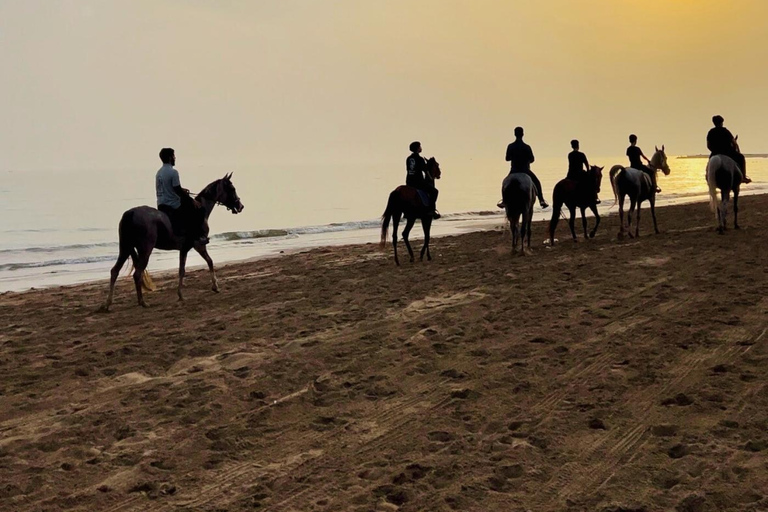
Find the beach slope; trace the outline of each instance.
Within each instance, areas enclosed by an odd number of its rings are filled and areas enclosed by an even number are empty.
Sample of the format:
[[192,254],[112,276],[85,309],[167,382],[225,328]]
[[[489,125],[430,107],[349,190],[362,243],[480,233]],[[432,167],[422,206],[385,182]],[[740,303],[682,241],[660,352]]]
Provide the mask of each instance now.
[[606,217],[595,240],[573,244],[561,220],[556,248],[544,249],[545,225],[534,224],[534,256],[511,257],[509,236],[500,230],[434,239],[432,263],[393,265],[390,245],[384,253],[375,245],[325,249],[221,268],[221,294],[210,293],[207,272],[195,271],[187,277],[186,302],[177,303],[173,276],[158,278],[159,290],[148,295],[149,310],[136,307],[132,280],[121,277],[112,313],[95,312],[106,296],[106,283],[0,295],[0,471],[0,511],[297,511],[394,510],[755,511],[768,509],[768,314],[766,255],[768,248],[768,195],[742,199],[742,230],[716,235],[713,215],[705,204],[666,207],[657,212],[662,235],[651,235],[650,212],[644,208],[641,239],[617,242],[617,217]]

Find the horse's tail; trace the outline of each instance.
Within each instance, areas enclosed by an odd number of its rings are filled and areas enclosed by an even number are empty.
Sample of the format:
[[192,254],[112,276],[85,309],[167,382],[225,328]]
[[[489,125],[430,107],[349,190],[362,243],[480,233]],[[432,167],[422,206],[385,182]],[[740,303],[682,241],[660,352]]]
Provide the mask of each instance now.
[[717,194],[716,171],[716,165],[713,164],[713,160],[718,159],[717,162],[720,162],[719,158],[717,155],[709,159],[706,170],[706,177],[709,191],[710,201],[710,208],[715,214],[716,219],[718,218],[717,213]]
[[382,216],[382,220],[380,246],[381,249],[384,249],[388,235],[390,220],[393,214],[395,197],[396,191],[393,191],[389,196],[386,208]]
[[[146,268],[142,275],[142,288],[144,291],[151,292],[156,290],[156,286],[150,274]],[[133,272],[134,268],[134,263],[132,262],[130,267],[129,274]],[[135,250],[131,256],[133,261],[136,255]]]
[[614,204],[610,207],[613,208],[618,202],[618,194],[616,181],[618,177],[625,169],[622,165],[614,165],[609,172],[610,181],[614,194]]

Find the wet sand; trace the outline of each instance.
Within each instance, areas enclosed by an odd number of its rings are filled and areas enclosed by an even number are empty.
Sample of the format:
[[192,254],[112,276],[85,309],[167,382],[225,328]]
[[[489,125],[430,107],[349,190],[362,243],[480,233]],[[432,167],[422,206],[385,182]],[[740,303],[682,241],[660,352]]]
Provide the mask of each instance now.
[[649,211],[644,209],[641,239],[618,242],[616,216],[607,217],[594,240],[574,245],[561,221],[555,249],[544,249],[545,225],[534,224],[534,256],[511,257],[509,236],[500,230],[435,239],[432,262],[394,267],[390,246],[383,254],[375,244],[327,249],[225,267],[219,273],[222,293],[212,294],[206,271],[188,275],[185,302],[177,303],[173,276],[158,278],[159,290],[148,295],[150,309],[137,308],[130,278],[121,278],[112,313],[95,312],[106,296],[106,283],[0,295],[0,461],[0,511],[343,511],[347,510],[676,511],[768,511],[768,307],[766,271],[768,196],[751,196],[742,200],[742,230],[716,235],[713,216],[705,204],[666,207],[658,212],[662,235],[652,235]]

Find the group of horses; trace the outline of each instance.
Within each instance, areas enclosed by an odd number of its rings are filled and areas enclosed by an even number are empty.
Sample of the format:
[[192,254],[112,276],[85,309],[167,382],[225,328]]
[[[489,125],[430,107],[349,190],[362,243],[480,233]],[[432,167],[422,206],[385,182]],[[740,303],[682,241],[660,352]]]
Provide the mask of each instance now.
[[[210,271],[212,291],[219,291],[214,265],[205,245],[191,238],[174,234],[170,220],[167,215],[150,206],[139,206],[126,211],[119,222],[119,256],[112,269],[108,297],[103,309],[108,310],[112,303],[116,281],[123,266],[130,257],[133,265],[133,275],[139,306],[147,307],[142,291],[153,287],[146,269],[153,249],[180,251],[177,293],[179,300],[183,300],[182,290],[187,255],[193,248],[205,260]],[[650,173],[616,164],[609,172],[615,203],[619,206],[620,236],[639,237],[640,205],[645,201],[649,202],[655,232],[659,233],[655,211],[656,175],[659,170],[668,176],[670,172],[664,146],[657,149],[650,161]],[[578,240],[575,229],[576,208],[580,209],[585,239],[593,238],[600,223],[596,202],[601,187],[603,167],[592,166],[581,180],[562,179],[553,189],[553,210],[549,228],[549,243],[554,244],[554,236],[563,205],[570,211],[569,227],[574,241]],[[402,236],[412,263],[415,257],[408,237],[417,219],[421,221],[425,237],[419,258],[432,260],[429,248],[433,212],[414,187],[400,186],[391,192],[382,218],[381,247],[385,245],[391,219],[393,230],[393,243],[395,264],[400,265],[397,249],[399,221],[405,216],[406,224]],[[511,225],[513,254],[517,252],[518,241],[521,255],[531,254],[531,226],[536,193],[535,185],[527,174],[511,173],[503,179],[502,192],[506,216]],[[724,232],[731,192],[733,194],[734,228],[738,229],[738,196],[744,173],[735,160],[722,154],[709,158],[706,171],[711,207],[716,213],[719,234]],[[234,214],[241,213],[244,207],[231,180],[231,172],[206,186],[196,197],[204,210],[206,222],[215,206],[221,204]],[[431,157],[426,165],[426,179],[432,183],[441,177],[440,164]],[[588,207],[593,213],[596,225],[588,232],[585,211]],[[624,201],[628,197],[630,201],[625,223]],[[631,229],[633,213],[637,209],[634,234]],[[721,191],[721,201],[717,202],[717,190]]]
[[[668,176],[670,172],[664,145],[656,147],[647,171],[616,165],[610,169],[609,176],[614,196],[614,205],[618,205],[620,225],[619,239],[639,237],[640,214],[642,202],[649,201],[655,234],[659,233],[655,209],[658,171]],[[603,167],[591,166],[581,180],[563,179],[556,184],[553,191],[553,209],[549,227],[549,242],[551,247],[555,242],[554,234],[564,205],[570,211],[569,226],[574,241],[578,241],[575,226],[576,209],[580,210],[585,240],[594,238],[601,220],[597,207],[597,197],[601,189]],[[424,244],[421,250],[421,258],[431,259],[429,249],[432,212],[413,187],[401,186],[391,192],[382,220],[380,247],[385,247],[391,219],[393,227],[392,239],[395,263],[399,266],[398,249],[398,225],[403,215],[407,221],[402,236],[412,263],[415,257],[408,237],[416,220],[420,220],[424,230]],[[506,216],[510,224],[513,252],[523,255],[531,254],[531,227],[537,191],[532,179],[524,173],[510,173],[502,181],[502,195]],[[734,228],[738,229],[738,197],[745,170],[740,168],[734,159],[724,155],[716,155],[709,159],[706,170],[706,179],[709,189],[711,207],[716,214],[718,232],[722,234],[726,227],[726,218],[731,194],[733,194]],[[428,161],[426,178],[432,183],[441,176],[440,165],[432,158]],[[585,209],[591,209],[595,219],[595,226],[589,232]],[[625,214],[624,203],[629,198],[629,209]],[[717,190],[721,191],[721,201],[717,201]],[[737,142],[734,149],[740,153]],[[632,226],[635,210],[634,232]]]

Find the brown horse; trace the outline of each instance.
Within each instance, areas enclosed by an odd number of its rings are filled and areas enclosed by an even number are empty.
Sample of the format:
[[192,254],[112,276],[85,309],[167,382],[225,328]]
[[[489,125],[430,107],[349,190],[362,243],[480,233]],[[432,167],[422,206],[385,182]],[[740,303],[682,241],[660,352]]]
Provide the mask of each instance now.
[[[120,271],[130,256],[134,269],[133,275],[139,306],[148,307],[143,298],[142,288],[149,284],[144,281],[148,276],[146,269],[153,249],[180,251],[178,294],[179,300],[183,300],[182,289],[187,254],[193,247],[207,263],[211,274],[213,291],[218,293],[218,285],[212,260],[207,252],[206,246],[192,239],[185,237],[179,237],[174,234],[170,220],[166,214],[148,206],[141,206],[130,209],[124,213],[119,224],[119,255],[116,263],[111,271],[110,290],[104,310],[108,310],[112,303],[115,285]],[[244,208],[231,181],[231,173],[222,178],[212,182],[195,197],[205,210],[205,223],[216,204],[222,204],[235,214],[240,213]]]
[[[429,206],[424,204],[416,188],[404,185],[398,187],[390,194],[386,208],[382,218],[381,240],[380,247],[384,248],[387,238],[390,219],[392,219],[394,256],[396,264],[400,266],[397,250],[398,225],[402,216],[406,218],[407,223],[403,233],[403,239],[410,256],[410,261],[414,263],[414,254],[409,241],[409,234],[416,220],[420,219],[424,233],[424,244],[421,250],[420,259],[423,260],[425,253],[431,262],[431,256],[429,250],[430,232],[433,214]],[[433,157],[427,161],[426,176],[427,181],[434,185],[434,180],[441,178],[441,171],[438,163]]]
[[[575,229],[575,219],[576,207],[580,209],[585,239],[594,238],[601,220],[597,210],[596,198],[601,189],[602,173],[603,167],[592,166],[581,181],[566,178],[557,183],[553,192],[553,212],[549,227],[550,245],[554,245],[554,235],[559,219],[563,204],[570,210],[570,216],[569,225],[574,242],[578,241]],[[585,214],[585,208],[590,208],[596,219],[595,227],[587,235],[587,221]]]

